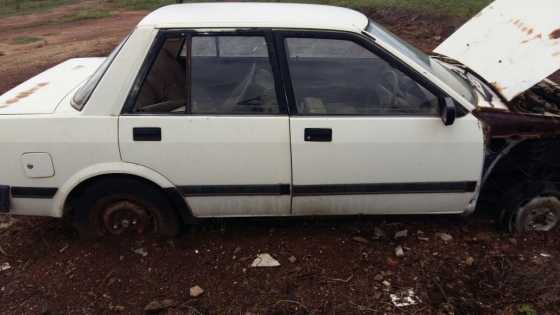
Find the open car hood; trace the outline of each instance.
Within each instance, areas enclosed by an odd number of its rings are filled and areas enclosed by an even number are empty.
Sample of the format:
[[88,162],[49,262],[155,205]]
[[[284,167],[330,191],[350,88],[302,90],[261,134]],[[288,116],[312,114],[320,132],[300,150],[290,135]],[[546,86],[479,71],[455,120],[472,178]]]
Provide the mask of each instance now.
[[439,46],[435,49],[436,53],[450,57],[462,63],[477,73],[495,87],[496,91],[509,101],[537,84],[560,68],[560,0],[496,0],[464,25]]

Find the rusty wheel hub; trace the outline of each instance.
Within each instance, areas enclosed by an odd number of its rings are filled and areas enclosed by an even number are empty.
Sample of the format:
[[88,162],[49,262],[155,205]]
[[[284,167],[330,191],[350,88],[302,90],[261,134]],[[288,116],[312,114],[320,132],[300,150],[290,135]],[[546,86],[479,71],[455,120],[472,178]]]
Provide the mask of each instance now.
[[540,197],[537,197],[531,200],[519,210],[518,220],[522,220],[524,222],[517,222],[527,231],[549,231],[557,227],[560,221],[560,200],[554,196],[544,196]]
[[112,203],[104,211],[102,217],[104,229],[110,234],[119,235],[133,233],[142,234],[148,231],[148,230],[152,225],[152,218],[147,210],[143,207],[133,202],[127,200],[123,200]]

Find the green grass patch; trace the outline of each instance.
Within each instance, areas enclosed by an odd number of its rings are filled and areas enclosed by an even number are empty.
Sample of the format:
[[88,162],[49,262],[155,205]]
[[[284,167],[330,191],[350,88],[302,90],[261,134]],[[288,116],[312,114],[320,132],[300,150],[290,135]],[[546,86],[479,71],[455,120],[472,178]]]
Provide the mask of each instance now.
[[13,42],[14,44],[21,45],[33,43],[42,40],[42,38],[30,36],[20,36],[15,38],[14,37]]
[[93,9],[83,9],[73,14],[67,15],[57,20],[53,20],[53,23],[60,22],[71,22],[83,20],[95,19],[104,18],[112,16],[112,14],[109,10]]
[[50,9],[61,5],[71,3],[77,0],[0,0],[0,16],[17,15],[29,14],[36,12]]

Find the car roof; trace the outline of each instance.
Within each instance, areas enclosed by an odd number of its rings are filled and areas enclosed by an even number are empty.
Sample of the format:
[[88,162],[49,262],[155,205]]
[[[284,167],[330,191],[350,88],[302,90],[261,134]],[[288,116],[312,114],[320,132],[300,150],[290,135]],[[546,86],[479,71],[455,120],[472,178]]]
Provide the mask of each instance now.
[[362,13],[346,8],[325,5],[303,4],[273,3],[236,3],[228,2],[226,3],[197,3],[169,5],[158,9],[149,14],[139,23],[139,27],[168,28],[208,28],[221,27],[225,28],[240,27],[279,28],[315,29],[354,31],[361,31],[365,29],[368,23],[368,18]]

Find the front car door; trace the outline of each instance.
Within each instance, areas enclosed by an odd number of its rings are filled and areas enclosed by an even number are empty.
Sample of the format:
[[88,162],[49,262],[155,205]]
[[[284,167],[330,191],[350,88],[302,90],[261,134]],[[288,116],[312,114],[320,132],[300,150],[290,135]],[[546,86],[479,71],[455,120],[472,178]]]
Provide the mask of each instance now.
[[444,126],[438,114],[438,105],[446,95],[436,87],[421,80],[420,76],[360,36],[345,33],[281,32],[276,39],[283,56],[284,81],[288,83],[291,115],[290,119],[293,173],[293,214],[300,215],[329,214],[374,214],[451,213],[462,212],[472,199],[481,175],[483,159],[483,135],[476,119],[471,114],[458,118],[452,126]]
[[140,73],[119,121],[119,142],[123,160],[151,168],[165,176],[180,189],[195,216],[202,217],[216,216],[273,215],[286,215],[290,213],[291,164],[289,134],[289,120],[283,99],[277,91],[279,87],[275,79],[276,63],[269,35],[262,32],[231,32],[161,31]]

